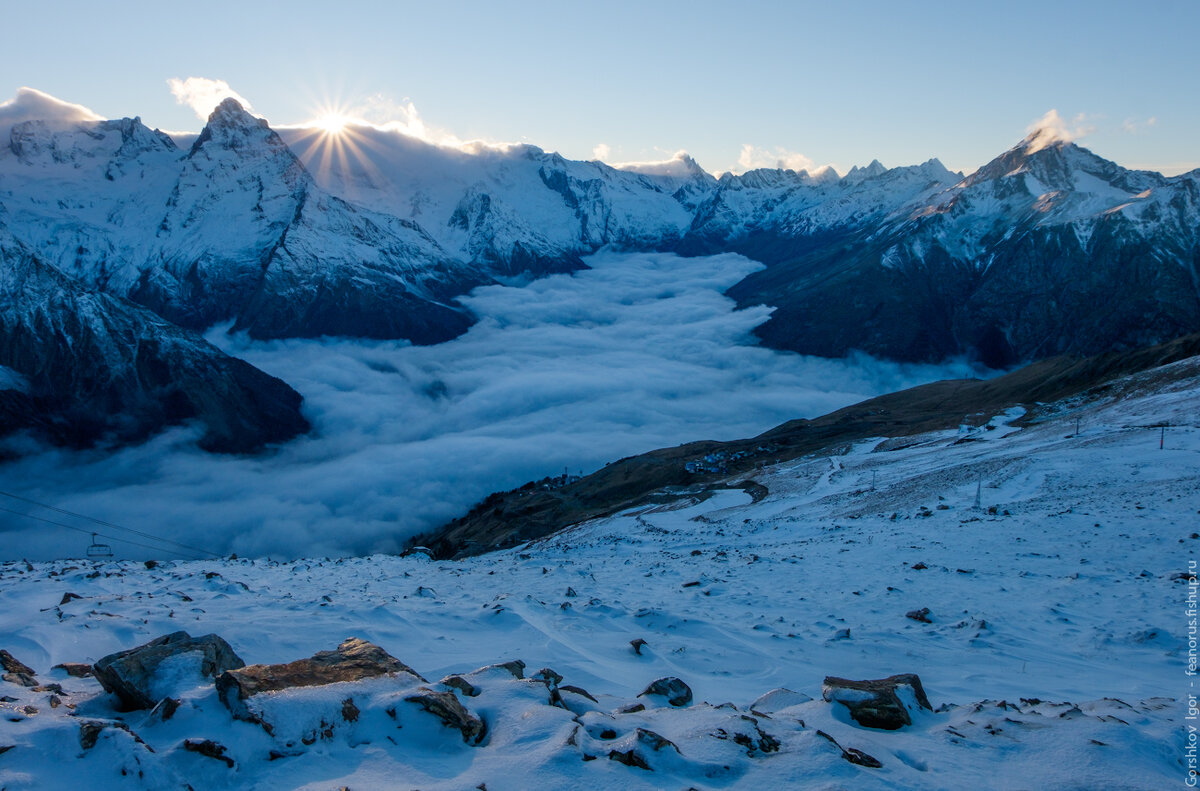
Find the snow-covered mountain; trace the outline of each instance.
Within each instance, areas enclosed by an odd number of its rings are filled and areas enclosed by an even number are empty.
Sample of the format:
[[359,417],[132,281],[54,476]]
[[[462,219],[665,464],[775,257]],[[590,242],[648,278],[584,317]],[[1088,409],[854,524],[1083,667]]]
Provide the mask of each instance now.
[[[93,290],[40,261],[0,227],[0,411],[0,437],[20,428],[65,445],[88,445],[100,438],[120,442],[140,439],[171,425],[194,419],[205,429],[199,445],[213,451],[244,452],[289,439],[308,430],[308,422],[299,412],[301,396],[283,382],[225,354],[196,335],[129,301]],[[13,449],[0,449],[0,457]]]
[[[350,200],[418,223],[459,258],[481,264],[497,275],[541,274],[580,268],[580,258],[604,246],[637,250],[665,249],[674,245],[691,225],[695,201],[710,192],[716,181],[685,154],[673,160],[677,167],[622,171],[600,162],[574,162],[531,145],[500,147],[477,146],[468,150],[439,146],[393,132],[351,124],[331,143],[328,135],[306,128],[283,128],[280,133],[325,189]],[[333,144],[339,153],[331,157],[326,150]]]
[[168,136],[148,129],[138,120],[63,122],[25,121],[12,126],[9,147],[0,150],[0,202],[7,210],[6,228],[44,261],[84,283],[142,304],[179,325],[200,330],[225,319],[257,338],[345,335],[436,342],[458,335],[471,321],[452,298],[490,279],[474,267],[449,255],[414,223],[352,205],[319,189],[295,155],[267,125],[229,99],[216,108],[190,150],[180,150]]
[[1200,170],[1170,178],[1155,173],[1127,170],[1079,146],[1034,134],[972,175],[952,185],[909,194],[867,219],[802,226],[769,221],[767,231],[739,248],[770,265],[729,292],[744,304],[768,303],[779,308],[758,333],[770,346],[835,357],[855,348],[898,359],[936,359],[966,351],[997,367],[1062,353],[1087,354],[1148,344],[1200,329]]
[[854,168],[841,178],[829,168],[814,174],[777,169],[757,169],[740,175],[724,174],[709,199],[699,206],[684,244],[686,252],[732,249],[767,263],[794,257],[799,240],[820,239],[851,229],[877,224],[898,213],[911,212],[962,179],[962,174],[949,171],[935,158],[922,165],[888,169],[876,160],[864,168]]
[[87,111],[27,90],[0,112],[0,225],[29,254],[83,288],[130,300],[182,327],[201,331],[223,320],[259,339],[333,335],[436,343],[462,334],[474,319],[455,299],[480,284],[576,270],[599,248],[696,254],[736,251],[768,265],[728,291],[741,305],[768,304],[777,310],[757,331],[766,346],[837,358],[855,349],[897,360],[935,361],[965,353],[997,367],[1061,353],[1088,353],[1150,344],[1200,329],[1200,171],[1173,177],[1122,168],[1074,145],[1037,132],[970,176],[950,172],[937,161],[889,169],[876,161],[845,174],[763,169],[715,178],[682,152],[667,162],[613,167],[600,162],[575,162],[532,146],[450,148],[371,126],[352,125],[338,133],[270,126],[229,99],[214,110],[203,130],[184,147],[134,118],[98,120]]
[[76,279],[139,302],[175,322],[198,329],[229,318],[258,338],[330,334],[434,342],[460,334],[472,320],[452,299],[480,282],[578,269],[582,257],[602,247],[705,253],[736,251],[769,265],[730,291],[743,304],[766,303],[779,309],[759,333],[767,345],[833,357],[857,349],[900,360],[934,360],[966,352],[997,366],[1067,352],[1088,353],[1155,342],[1200,328],[1200,173],[1172,177],[1122,168],[1074,145],[1038,132],[966,178],[935,161],[889,169],[877,161],[839,177],[834,171],[757,170],[715,179],[688,156],[618,169],[599,162],[574,162],[532,146],[452,148],[366,125],[350,125],[339,133],[269,126],[227,100],[186,151],[134,119],[97,121],[70,115],[45,121],[26,116],[53,109],[38,104],[14,119],[8,149],[0,151],[0,204],[8,209],[12,233],[45,260]]

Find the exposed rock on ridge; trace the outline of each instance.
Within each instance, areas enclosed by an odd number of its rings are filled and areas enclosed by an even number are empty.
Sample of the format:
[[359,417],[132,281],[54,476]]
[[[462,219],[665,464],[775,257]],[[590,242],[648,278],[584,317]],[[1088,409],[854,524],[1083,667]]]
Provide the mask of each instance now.
[[300,412],[301,397],[285,383],[227,355],[194,334],[122,299],[90,291],[35,258],[0,229],[0,365],[23,376],[21,388],[0,389],[0,436],[22,428],[63,444],[85,447],[99,440],[137,441],[168,426],[194,420],[205,428],[200,443],[205,449],[222,452],[251,452],[268,444],[282,442],[308,430],[309,424]]

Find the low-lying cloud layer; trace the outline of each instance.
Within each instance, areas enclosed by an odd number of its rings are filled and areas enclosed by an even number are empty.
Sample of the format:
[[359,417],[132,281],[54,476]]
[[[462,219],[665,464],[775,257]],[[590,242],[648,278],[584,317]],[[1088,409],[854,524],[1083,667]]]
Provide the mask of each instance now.
[[[750,332],[771,313],[765,306],[738,311],[721,292],[760,266],[736,255],[685,259],[666,254],[600,255],[590,259],[593,270],[542,279],[523,287],[492,286],[478,289],[465,300],[481,321],[458,340],[428,348],[395,343],[297,340],[262,343],[214,332],[210,337],[227,350],[288,381],[302,393],[316,432],[260,459],[209,456],[190,446],[191,432],[181,429],[114,454],[51,451],[0,468],[1,489],[223,554],[284,557],[362,554],[396,550],[407,537],[449,521],[490,492],[568,469],[587,472],[626,455],[703,438],[728,439],[753,435],[791,418],[819,415],[873,395],[940,378],[970,375],[967,365],[915,366],[860,359],[830,360],[779,353],[755,346]],[[81,555],[88,537],[0,512],[3,556],[39,558]],[[164,557],[173,554],[113,543],[119,556]],[[88,523],[30,508],[30,512],[90,529]]]

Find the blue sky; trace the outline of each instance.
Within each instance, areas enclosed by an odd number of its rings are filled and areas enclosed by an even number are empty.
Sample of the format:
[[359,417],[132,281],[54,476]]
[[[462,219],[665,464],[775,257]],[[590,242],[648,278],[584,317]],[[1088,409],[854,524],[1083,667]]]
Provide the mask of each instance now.
[[1032,123],[1053,108],[1093,151],[1127,166],[1178,172],[1200,166],[1200,51],[1193,38],[1200,25],[1200,2],[950,2],[740,3],[690,2],[520,3],[291,2],[286,5],[212,0],[201,4],[44,2],[4,4],[0,34],[0,99],[27,85],[110,117],[139,115],[153,127],[196,131],[203,124],[190,107],[177,103],[166,82],[173,77],[223,80],[273,124],[302,123],[333,103],[377,122],[417,114],[436,136],[534,143],[570,157],[621,161],[662,159],[684,148],[712,172],[774,163],[834,165],[840,170],[878,158],[888,165],[912,164],[936,156],[952,169],[972,170],[1018,141]]

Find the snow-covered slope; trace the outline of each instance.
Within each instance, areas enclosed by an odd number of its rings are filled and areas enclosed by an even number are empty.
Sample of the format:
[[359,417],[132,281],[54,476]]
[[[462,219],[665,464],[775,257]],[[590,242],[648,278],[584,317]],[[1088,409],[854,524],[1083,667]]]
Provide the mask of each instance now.
[[950,172],[935,158],[919,166],[888,169],[876,160],[864,168],[854,168],[841,178],[828,169],[812,175],[805,171],[757,169],[740,175],[724,174],[710,198],[699,206],[684,246],[694,250],[732,249],[770,264],[795,254],[778,245],[783,240],[794,242],[807,237],[820,237],[885,221],[899,214],[910,213],[962,179],[962,174]]
[[[204,427],[201,445],[210,451],[243,452],[261,449],[265,444],[285,441],[308,430],[308,422],[299,412],[301,396],[283,382],[217,349],[194,333],[175,326],[146,309],[119,298],[94,291],[37,260],[28,250],[5,233],[0,211],[0,374],[0,437],[25,428],[41,438],[82,447],[101,439],[121,442],[141,439],[168,426],[195,419]],[[4,446],[0,456],[13,450]]]
[[[691,223],[695,191],[707,188],[714,180],[689,158],[679,158],[685,172],[638,172],[617,170],[603,163],[570,161],[529,144],[504,147],[477,146],[470,150],[438,146],[394,132],[350,124],[332,143],[326,134],[303,128],[282,128],[279,133],[298,154],[324,188],[347,199],[421,224],[445,248],[463,259],[481,263],[500,275],[536,274],[579,268],[579,258],[605,245],[636,250],[662,249],[675,243]],[[330,146],[336,146],[336,156],[326,153]]]
[[[425,789],[621,788],[1150,789],[1182,783],[1185,760],[1186,603],[1196,597],[1195,515],[1200,509],[1200,368],[1194,358],[1119,382],[1101,394],[1042,407],[1034,421],[1011,409],[978,426],[882,442],[872,440],[753,472],[763,498],[728,490],[706,498],[679,491],[674,500],[587,524],[528,546],[462,561],[434,563],[421,555],[338,560],[127,563],[0,564],[0,646],[34,670],[41,689],[1,681],[0,782],[9,787],[76,788],[84,772],[91,787],[393,788],[398,780]],[[221,634],[247,662],[284,662],[333,648],[351,634],[375,642],[431,681],[422,685],[408,676],[275,692],[260,706],[287,724],[274,732],[232,718],[209,683],[181,672],[162,677],[160,691],[181,701],[174,713],[119,712],[95,681],[52,669],[60,662],[88,662],[178,629]],[[935,710],[915,712],[913,724],[892,732],[863,727],[821,696],[823,677],[878,678],[901,672],[918,673]],[[408,698],[422,687],[449,693],[488,727],[477,745]],[[695,697],[680,708],[639,692],[660,676],[683,679]],[[521,658],[528,678],[548,666],[562,681],[517,680],[507,668],[473,668]],[[456,688],[434,682],[450,673],[469,674]],[[877,769],[854,763],[852,749],[878,760]]]

